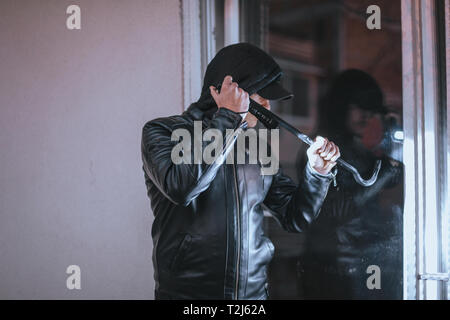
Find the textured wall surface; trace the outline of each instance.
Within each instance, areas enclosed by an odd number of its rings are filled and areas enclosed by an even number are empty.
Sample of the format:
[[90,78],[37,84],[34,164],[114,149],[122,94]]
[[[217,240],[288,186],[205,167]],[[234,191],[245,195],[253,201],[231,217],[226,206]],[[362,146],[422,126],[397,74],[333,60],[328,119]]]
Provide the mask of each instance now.
[[[141,129],[145,122],[156,117],[180,113],[182,109],[181,31],[179,1],[175,0],[107,0],[49,1],[1,0],[0,5],[0,263],[0,299],[152,299],[154,286],[150,227],[153,219],[145,189],[140,152]],[[71,3],[81,6],[81,30],[67,30],[66,25],[66,9]],[[67,290],[66,285],[66,267],[73,264],[81,267],[81,290]]]

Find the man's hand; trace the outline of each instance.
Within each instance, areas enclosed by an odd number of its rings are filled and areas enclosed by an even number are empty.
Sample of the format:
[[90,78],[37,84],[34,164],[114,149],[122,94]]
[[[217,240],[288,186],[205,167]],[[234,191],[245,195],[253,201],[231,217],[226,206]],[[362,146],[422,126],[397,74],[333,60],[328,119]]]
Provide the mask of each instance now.
[[334,143],[323,137],[317,136],[312,145],[308,148],[307,153],[309,163],[311,167],[321,174],[327,175],[335,165],[337,160],[340,156],[339,148]]
[[240,88],[239,88],[237,83],[232,81],[232,77],[228,75],[224,79],[221,87],[220,94],[214,86],[210,86],[210,91],[213,98],[219,108],[226,108],[237,113],[246,112],[248,111],[249,103],[249,94]]

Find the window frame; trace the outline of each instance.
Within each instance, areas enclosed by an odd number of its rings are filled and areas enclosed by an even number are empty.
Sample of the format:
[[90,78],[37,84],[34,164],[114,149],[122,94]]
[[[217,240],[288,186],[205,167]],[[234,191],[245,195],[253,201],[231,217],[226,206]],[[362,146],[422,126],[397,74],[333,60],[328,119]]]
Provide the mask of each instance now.
[[[403,241],[403,299],[449,299],[450,284],[440,281],[419,279],[421,274],[447,272],[450,265],[450,248],[449,239],[450,218],[448,213],[450,205],[447,193],[450,185],[450,96],[443,100],[438,91],[439,84],[438,59],[438,41],[436,25],[436,7],[434,1],[424,0],[401,0],[403,87],[403,123],[404,137],[403,154],[405,173],[404,182]],[[239,41],[239,11],[239,0],[224,0],[224,26],[216,25],[214,5],[220,0],[181,0],[183,39],[183,100],[185,108],[200,96],[202,80],[207,65],[216,52],[216,36],[218,28],[224,27],[226,45]],[[444,0],[446,41],[445,45],[446,88],[450,87],[449,81],[450,69],[450,0]],[[437,120],[443,113],[447,115],[446,123],[442,124]],[[444,140],[439,140],[439,133],[444,134]],[[443,173],[443,177],[439,178],[438,173]],[[444,157],[440,156],[444,151]]]

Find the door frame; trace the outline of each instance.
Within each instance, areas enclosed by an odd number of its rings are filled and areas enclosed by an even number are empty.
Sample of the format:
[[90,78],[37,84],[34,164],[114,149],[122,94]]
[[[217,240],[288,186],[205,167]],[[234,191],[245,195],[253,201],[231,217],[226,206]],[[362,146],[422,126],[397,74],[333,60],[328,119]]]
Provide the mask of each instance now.
[[[443,123],[440,118],[448,113],[448,101],[442,101],[440,91],[445,89],[441,87],[439,81],[441,72],[438,57],[439,40],[436,27],[437,9],[433,0],[401,0],[402,20],[403,110],[404,149],[403,156],[405,169],[404,190],[405,197],[403,221],[403,262],[404,299],[448,299],[447,284],[436,276],[434,280],[430,275],[442,275],[448,271],[448,202],[449,168],[450,159],[448,142],[449,138],[448,123]],[[447,42],[446,62],[447,68],[446,76],[448,85],[449,47]],[[448,0],[445,0],[447,4],[447,40],[448,42]]]

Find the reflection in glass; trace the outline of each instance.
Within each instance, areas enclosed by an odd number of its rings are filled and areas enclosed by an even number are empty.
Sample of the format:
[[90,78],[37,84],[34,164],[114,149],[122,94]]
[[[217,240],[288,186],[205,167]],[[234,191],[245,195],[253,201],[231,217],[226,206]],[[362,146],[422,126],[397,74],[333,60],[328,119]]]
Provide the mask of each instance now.
[[[275,244],[276,249],[269,273],[271,299],[327,298],[344,299],[402,299],[402,252],[403,176],[402,154],[403,150],[402,111],[401,14],[399,1],[379,0],[308,0],[302,1],[274,0],[266,1],[242,0],[242,40],[261,46],[275,58],[285,73],[284,86],[294,92],[296,98],[271,105],[273,111],[303,132],[311,136],[322,134],[340,145],[343,158],[368,177],[376,159],[384,160],[379,181],[369,189],[357,186],[346,171],[339,170],[336,188],[332,186],[320,215],[309,231],[303,234],[285,234],[271,217],[266,217],[266,232]],[[280,135],[280,161],[284,172],[293,178],[297,178],[300,166],[304,165],[306,146],[282,129]],[[381,30],[368,30],[366,26],[366,7],[376,4],[382,11]],[[372,275],[366,269],[372,265],[379,266],[381,275],[381,289],[368,289],[366,280]]]
[[[388,143],[383,144],[383,125],[381,120],[388,110],[383,106],[383,95],[376,81],[368,74],[360,70],[352,69],[342,72],[337,76],[325,98],[320,111],[319,119],[318,134],[333,140],[340,148],[342,157],[358,169],[365,176],[369,176],[376,160],[381,159],[382,165],[377,181],[372,187],[363,187],[357,184],[347,171],[341,170],[337,176],[337,186],[330,189],[318,219],[314,221],[306,236],[305,250],[299,259],[299,280],[303,286],[305,298],[318,299],[401,299],[402,257],[401,219],[402,211],[401,194],[397,193],[402,186],[403,168],[400,162],[389,157]],[[300,152],[299,157],[299,168],[305,165],[306,158]]]

